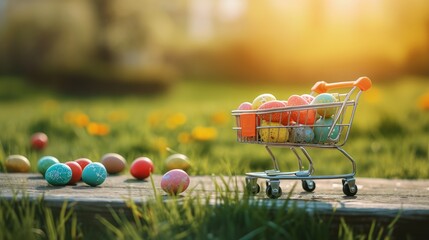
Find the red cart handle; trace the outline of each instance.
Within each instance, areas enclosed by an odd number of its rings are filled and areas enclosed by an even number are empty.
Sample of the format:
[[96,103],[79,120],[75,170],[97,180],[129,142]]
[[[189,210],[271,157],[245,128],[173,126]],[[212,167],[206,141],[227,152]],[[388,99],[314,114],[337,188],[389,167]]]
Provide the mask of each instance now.
[[319,93],[324,93],[332,89],[343,88],[347,88],[357,86],[361,91],[365,91],[371,88],[372,84],[371,80],[367,77],[361,77],[354,81],[350,81],[333,83],[327,83],[323,81],[320,81],[315,84],[311,89],[312,91],[321,94]]

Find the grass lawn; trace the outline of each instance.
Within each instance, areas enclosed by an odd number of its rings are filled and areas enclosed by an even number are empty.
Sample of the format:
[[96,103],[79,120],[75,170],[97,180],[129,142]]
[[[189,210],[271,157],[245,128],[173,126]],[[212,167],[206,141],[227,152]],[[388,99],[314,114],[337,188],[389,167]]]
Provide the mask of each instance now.
[[[147,156],[154,162],[156,175],[165,173],[164,160],[170,153],[167,149],[188,155],[192,163],[189,175],[241,175],[250,171],[261,171],[272,168],[271,161],[263,146],[237,143],[235,133],[232,129],[234,122],[231,113],[241,102],[250,101],[261,93],[268,92],[273,94],[279,99],[287,99],[290,95],[308,93],[311,85],[292,84],[276,85],[252,85],[191,81],[181,82],[164,95],[126,96],[75,96],[56,93],[42,87],[30,86],[18,78],[2,77],[0,83],[0,172],[6,171],[2,161],[10,154],[22,154],[31,161],[31,171],[35,173],[38,159],[45,155],[53,155],[63,162],[85,157],[98,162],[104,153],[115,152],[124,156],[129,164],[138,156]],[[429,113],[423,96],[429,96],[428,79],[405,77],[399,81],[386,85],[379,84],[373,78],[373,88],[362,94],[349,140],[344,147],[357,161],[357,177],[403,178],[412,179],[429,177]],[[144,206],[139,206],[140,211],[151,211],[150,219],[145,218],[132,221],[124,221],[120,226],[101,220],[106,225],[110,237],[127,239],[139,236],[150,238],[184,238],[225,239],[229,238],[258,239],[268,238],[273,231],[280,238],[314,238],[311,236],[329,236],[329,221],[310,217],[304,212],[297,215],[293,212],[281,216],[265,209],[252,211],[252,204],[233,194],[223,198],[223,208],[207,209],[203,200],[191,199],[181,205],[175,204],[172,211],[166,209],[164,204],[157,202]],[[42,225],[52,220],[34,218],[38,207],[47,212],[40,203],[34,212],[7,210],[19,208],[32,209],[21,205],[11,206],[2,200],[1,215],[9,219],[19,219],[13,222],[0,222],[0,231],[7,240],[9,224],[21,224],[20,219],[27,219],[27,224],[47,235],[51,230],[54,238],[59,238],[54,233],[78,236],[87,234],[78,231],[71,215],[62,214],[63,222],[72,221],[64,233],[65,224],[49,229]],[[310,151],[314,158],[317,174],[330,174],[350,172],[349,162],[338,159],[332,151],[316,149]],[[288,171],[297,169],[296,159],[288,149],[276,148],[275,152],[280,157],[280,169]],[[30,148],[30,136],[37,131],[45,132],[49,138],[49,146],[40,152]],[[244,222],[242,227],[216,230],[209,226],[222,224],[224,217]],[[341,238],[345,239],[348,232],[355,238],[361,235],[350,232],[349,226],[343,225]],[[187,216],[181,224],[172,217]],[[295,232],[285,231],[294,228]],[[125,237],[124,232],[132,234]],[[297,221],[288,221],[291,217]]]

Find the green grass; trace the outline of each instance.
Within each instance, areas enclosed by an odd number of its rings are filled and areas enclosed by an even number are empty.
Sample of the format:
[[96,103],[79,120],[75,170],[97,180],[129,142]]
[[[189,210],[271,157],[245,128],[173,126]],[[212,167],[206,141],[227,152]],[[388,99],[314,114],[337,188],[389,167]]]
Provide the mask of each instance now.
[[[232,129],[234,121],[230,114],[242,101],[250,101],[260,93],[267,92],[284,99],[293,94],[308,93],[311,86],[288,83],[280,86],[264,85],[244,85],[209,82],[182,82],[165,95],[125,96],[77,96],[63,95],[38,87],[26,85],[21,79],[2,77],[0,83],[0,172],[4,172],[4,159],[10,154],[22,154],[31,161],[31,171],[35,173],[38,159],[45,155],[54,155],[63,163],[83,156],[98,162],[105,153],[116,152],[124,156],[129,164],[139,156],[147,156],[153,160],[156,174],[165,173],[164,159],[170,154],[166,148],[188,155],[192,163],[189,175],[208,175],[212,174],[228,176],[242,175],[250,171],[261,171],[272,168],[271,160],[263,146],[237,143],[235,134]],[[141,206],[132,205],[135,210],[133,219],[126,219],[119,213],[113,213],[115,221],[99,218],[105,229],[106,238],[117,239],[136,239],[140,238],[165,239],[261,239],[273,237],[281,238],[314,239],[331,238],[333,223],[329,219],[311,216],[302,209],[280,205],[281,212],[238,195],[238,191],[220,186],[216,192],[219,205],[208,205],[208,198],[187,198],[183,200],[165,202],[158,199]],[[374,87],[362,95],[349,140],[344,147],[357,161],[357,177],[399,178],[412,179],[429,178],[429,113],[418,107],[419,97],[429,92],[428,79],[416,79],[408,77],[388,85],[380,85],[373,81]],[[78,223],[72,208],[65,208],[59,213],[52,214],[42,201],[34,203],[26,200],[12,203],[0,198],[0,239],[11,239],[18,235],[28,239],[91,238],[95,232],[86,229]],[[331,174],[350,172],[349,161],[339,159],[337,152],[323,149],[309,149],[315,161],[316,174]],[[358,232],[345,223],[341,223],[338,232],[333,234],[340,239],[380,239],[390,235],[392,230],[373,227],[370,232]],[[297,170],[297,162],[289,149],[275,147],[274,152],[279,159],[281,169],[286,171]],[[109,134],[98,136],[90,133],[86,126],[80,126],[74,121],[77,116],[85,116],[92,122],[109,126]],[[41,152],[31,149],[29,141],[31,134],[43,130],[49,137],[49,146]],[[230,225],[220,224],[233,219],[234,225]],[[194,135],[196,131],[206,139]]]
[[[395,220],[387,226],[381,226],[373,222],[368,232],[357,226],[348,225],[342,218],[340,222],[333,221],[331,216],[308,212],[305,208],[298,206],[287,200],[276,202],[270,202],[240,194],[238,190],[237,179],[222,178],[220,182],[214,181],[217,191],[211,196],[198,196],[190,194],[187,198],[173,196],[166,200],[161,194],[155,192],[155,198],[142,204],[129,201],[128,205],[132,210],[132,214],[128,215],[121,211],[111,211],[111,217],[96,216],[96,221],[79,219],[78,215],[74,210],[74,206],[65,202],[60,209],[52,209],[46,205],[42,198],[34,200],[25,195],[7,200],[0,197],[0,239],[150,239],[319,239],[390,239],[393,232]],[[230,181],[235,181],[235,185],[231,186]]]
[[[20,154],[28,157],[35,173],[37,160],[44,155],[54,155],[63,163],[83,156],[98,162],[102,155],[109,152],[116,152],[123,155],[130,164],[136,157],[144,155],[152,159],[156,167],[156,173],[160,174],[165,171],[164,160],[169,153],[166,148],[188,155],[193,163],[190,174],[243,174],[249,171],[260,171],[272,168],[271,161],[263,146],[237,143],[235,133],[232,129],[234,122],[230,112],[244,101],[252,101],[254,97],[263,92],[269,92],[280,98],[286,99],[293,94],[308,93],[311,86],[288,83],[280,86],[264,85],[242,85],[226,83],[204,82],[182,82],[163,95],[153,96],[74,96],[60,95],[45,89],[28,86],[19,79],[9,78],[1,78],[0,83],[0,152],[0,160],[4,159],[11,154]],[[429,178],[429,116],[428,112],[418,108],[419,97],[428,92],[427,79],[405,78],[389,85],[380,85],[373,81],[373,88],[363,94],[359,104],[350,137],[344,148],[356,159],[358,168],[358,177],[414,178]],[[329,174],[339,172],[350,171],[349,163],[340,159],[331,151],[312,149],[317,174]],[[83,114],[92,122],[104,124],[110,128],[110,132],[104,136],[90,135],[86,128],[75,124],[69,120],[79,114]],[[29,140],[32,133],[42,131],[49,135],[49,145],[44,151],[36,151],[30,148]],[[294,157],[288,149],[275,149],[275,154],[279,156],[282,170],[295,170],[297,165]],[[192,139],[192,132],[199,131],[210,139]],[[211,131],[215,131],[215,135],[211,136]]]

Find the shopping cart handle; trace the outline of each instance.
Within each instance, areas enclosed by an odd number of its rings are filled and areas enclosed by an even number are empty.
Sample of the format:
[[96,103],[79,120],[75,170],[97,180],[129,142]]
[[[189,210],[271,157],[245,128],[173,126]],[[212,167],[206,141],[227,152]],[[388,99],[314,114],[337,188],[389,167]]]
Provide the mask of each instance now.
[[321,94],[319,93],[324,93],[332,89],[343,88],[347,88],[357,86],[361,91],[365,91],[371,88],[372,83],[370,79],[367,77],[361,77],[354,81],[350,81],[333,83],[327,83],[323,81],[320,81],[315,84],[311,89],[312,91]]

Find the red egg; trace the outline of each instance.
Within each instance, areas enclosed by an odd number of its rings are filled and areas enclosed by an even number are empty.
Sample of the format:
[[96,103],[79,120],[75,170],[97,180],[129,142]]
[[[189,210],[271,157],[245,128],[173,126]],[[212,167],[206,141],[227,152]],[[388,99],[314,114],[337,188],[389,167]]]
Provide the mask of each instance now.
[[184,171],[180,169],[173,169],[164,174],[161,180],[161,188],[166,192],[169,194],[174,194],[172,195],[178,194],[186,190],[189,185],[190,181],[189,175]]
[[89,164],[93,162],[90,159],[86,158],[78,158],[80,159],[76,159],[75,162],[77,162],[81,167],[83,172],[83,169]]
[[72,172],[72,176],[70,180],[67,184],[71,185],[76,183],[79,182],[82,176],[82,169],[80,164],[75,161],[69,161],[65,163],[67,165],[71,168]]
[[41,132],[36,132],[38,133],[34,133],[31,137],[31,145],[33,149],[40,150],[44,149],[47,146],[48,142],[48,137],[45,133]]
[[132,162],[130,169],[130,174],[135,178],[141,180],[145,179],[150,176],[150,174],[154,172],[154,166],[152,162],[149,158],[145,157],[139,157]]

